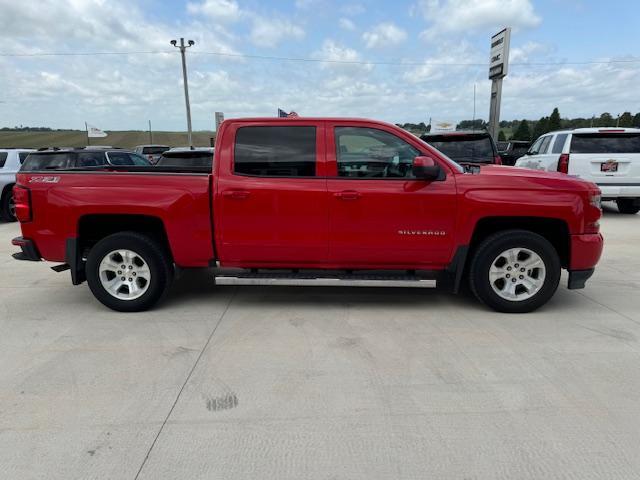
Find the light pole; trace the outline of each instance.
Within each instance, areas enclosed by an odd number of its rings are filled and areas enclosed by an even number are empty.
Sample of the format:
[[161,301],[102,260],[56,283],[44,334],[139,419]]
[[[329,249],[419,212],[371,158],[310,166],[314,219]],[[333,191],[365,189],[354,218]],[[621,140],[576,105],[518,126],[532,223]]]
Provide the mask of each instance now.
[[187,118],[188,134],[188,141],[189,147],[193,147],[192,138],[192,130],[191,117],[189,97],[188,88],[187,71],[186,64],[186,58],[185,54],[186,48],[193,46],[196,43],[192,40],[188,40],[187,44],[186,46],[184,42],[184,38],[180,38],[180,44],[178,45],[176,40],[171,40],[171,44],[175,47],[179,48],[181,55],[182,62],[183,78],[185,98]]

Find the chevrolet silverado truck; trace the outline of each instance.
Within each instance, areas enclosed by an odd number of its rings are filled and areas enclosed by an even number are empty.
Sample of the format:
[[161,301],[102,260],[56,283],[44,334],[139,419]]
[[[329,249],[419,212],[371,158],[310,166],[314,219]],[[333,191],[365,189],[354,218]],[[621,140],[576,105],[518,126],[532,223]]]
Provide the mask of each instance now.
[[18,173],[13,195],[23,235],[12,242],[23,250],[13,255],[20,260],[45,260],[61,263],[51,268],[57,271],[69,270],[74,286],[86,281],[94,296],[107,307],[120,311],[142,311],[155,305],[167,291],[177,268],[211,268],[217,284],[383,285],[445,288],[457,293],[466,281],[478,299],[498,312],[529,312],[548,302],[558,287],[562,268],[568,270],[568,289],[583,288],[601,255],[603,240],[599,232],[600,192],[595,184],[561,174],[490,165],[463,168],[417,137],[393,125],[372,120],[332,118],[259,118],[226,120],[217,135],[213,167],[145,167],[121,165],[25,170]]

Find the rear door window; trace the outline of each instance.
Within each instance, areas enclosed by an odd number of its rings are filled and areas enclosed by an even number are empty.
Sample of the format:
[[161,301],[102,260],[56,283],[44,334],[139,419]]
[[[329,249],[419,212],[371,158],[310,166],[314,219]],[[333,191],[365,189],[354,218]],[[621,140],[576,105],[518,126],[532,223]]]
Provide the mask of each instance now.
[[620,134],[574,134],[571,143],[571,153],[598,154],[615,154],[640,153],[640,133]]
[[8,152],[0,152],[0,168],[3,168],[6,162],[7,156],[8,156]]
[[107,155],[111,164],[117,166],[148,166],[150,165],[149,161],[140,155],[136,153],[122,152],[108,152]]
[[25,160],[28,156],[31,153],[29,152],[19,152],[19,154],[18,155],[20,164],[23,164]]
[[267,177],[311,177],[316,175],[316,127],[312,126],[250,126],[239,128],[236,133],[234,159],[234,174]]
[[556,137],[554,143],[553,141],[552,153],[557,154],[562,153],[563,148],[568,134],[558,134]]

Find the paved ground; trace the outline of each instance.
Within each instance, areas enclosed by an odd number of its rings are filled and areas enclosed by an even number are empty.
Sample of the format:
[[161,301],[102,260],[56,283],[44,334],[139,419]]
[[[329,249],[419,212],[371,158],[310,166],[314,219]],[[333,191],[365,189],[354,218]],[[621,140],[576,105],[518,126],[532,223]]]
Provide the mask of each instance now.
[[206,274],[190,272],[177,283],[168,301],[155,311],[132,315],[112,313],[94,301],[86,286],[71,287],[67,273],[57,275],[43,264],[12,261],[8,241],[19,232],[16,224],[0,224],[0,479],[428,479],[636,479],[640,471],[640,216],[621,216],[611,209],[602,221],[607,246],[601,266],[584,291],[570,291],[563,286],[549,305],[534,314],[514,316],[489,312],[472,299],[433,291],[396,289],[212,287]]

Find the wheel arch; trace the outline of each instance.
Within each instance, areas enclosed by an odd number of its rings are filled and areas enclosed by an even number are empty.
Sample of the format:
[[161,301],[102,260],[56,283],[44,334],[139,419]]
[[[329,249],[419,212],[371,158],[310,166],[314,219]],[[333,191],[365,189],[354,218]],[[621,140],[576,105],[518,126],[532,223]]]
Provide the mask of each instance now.
[[65,247],[65,259],[71,270],[72,283],[76,285],[86,281],[84,262],[89,250],[102,239],[113,234],[126,231],[131,231],[146,235],[156,241],[169,256],[171,262],[173,262],[173,256],[165,225],[161,218],[147,215],[131,214],[89,214],[81,216],[78,220],[76,237],[67,239]]

